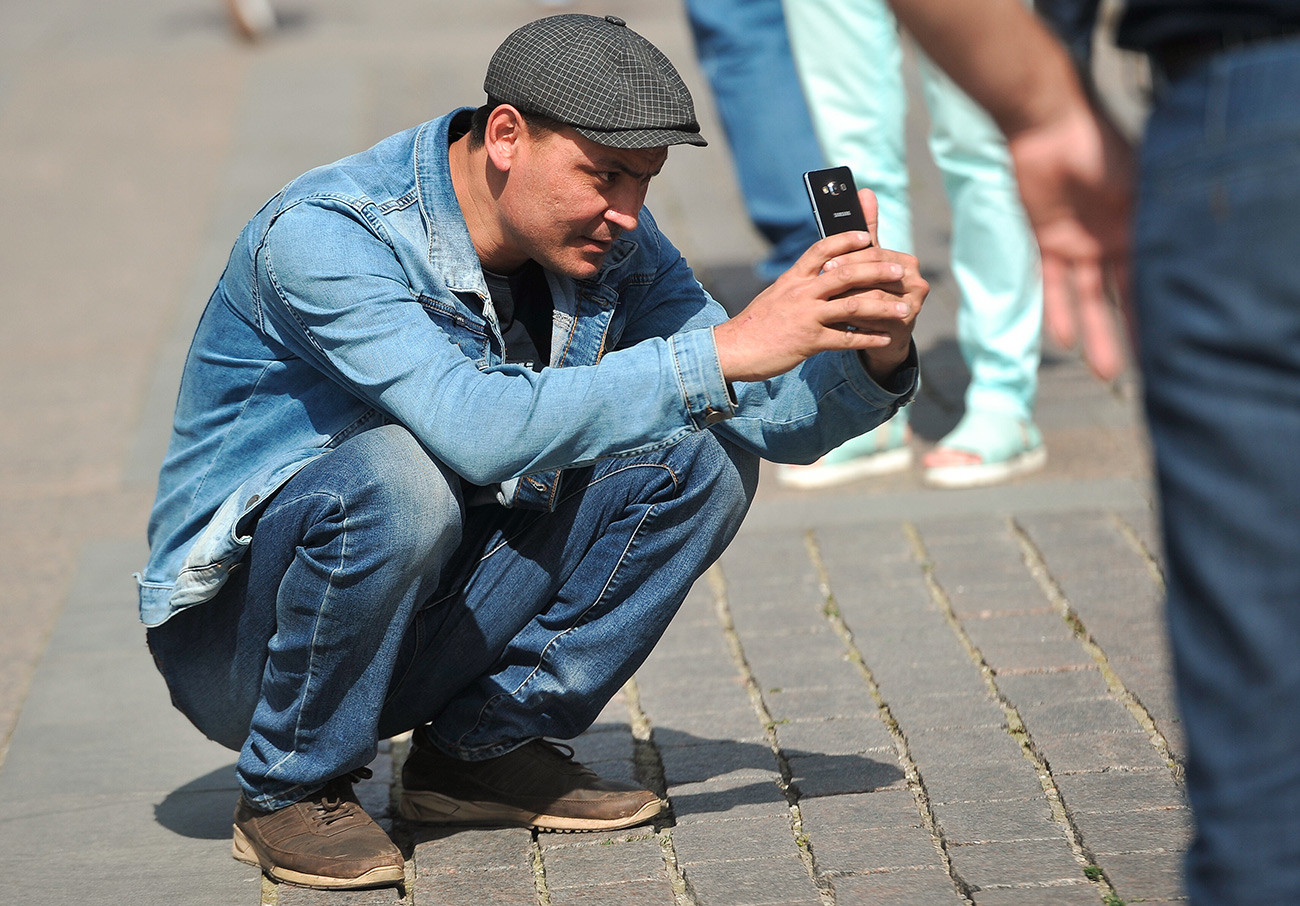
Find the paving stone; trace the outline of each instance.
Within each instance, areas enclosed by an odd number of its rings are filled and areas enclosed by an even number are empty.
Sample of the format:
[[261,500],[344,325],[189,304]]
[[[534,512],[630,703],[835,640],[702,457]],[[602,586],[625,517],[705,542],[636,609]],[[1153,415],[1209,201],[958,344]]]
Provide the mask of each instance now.
[[829,755],[869,754],[878,760],[896,760],[894,742],[877,711],[865,715],[822,718],[808,716],[782,720],[775,728],[779,745],[787,758],[818,754]]
[[977,890],[973,896],[976,906],[1098,906],[1100,899],[1099,889],[1085,880],[1075,884],[1060,884],[1049,887],[990,888]]
[[1004,728],[987,726],[970,728],[949,728],[907,732],[908,747],[914,760],[923,773],[956,764],[1002,764],[1016,767],[1012,769],[1033,770],[1024,760],[1019,745]]
[[677,825],[728,818],[766,818],[778,816],[788,819],[789,807],[787,800],[777,784],[777,773],[746,772],[715,780],[674,786],[668,791]]
[[1084,843],[1098,857],[1105,855],[1150,852],[1183,852],[1190,846],[1194,833],[1194,819],[1189,808],[1142,808],[1129,811],[1075,815],[1074,820]]
[[1007,672],[1071,669],[1083,669],[1094,663],[1091,656],[1086,652],[1078,640],[1062,633],[1052,637],[1045,637],[1033,642],[1006,642],[998,640],[990,640],[985,647],[981,647],[981,653],[996,675]]
[[820,897],[801,860],[796,854],[777,858],[750,860],[695,862],[681,865],[683,873],[700,906],[765,906],[779,904],[786,906],[820,906]]
[[1029,799],[1043,794],[1042,784],[1032,766],[1022,759],[1023,765],[1012,766],[1006,763],[951,763],[922,770],[922,779],[931,803],[936,805],[948,802],[978,801],[989,799]]
[[804,799],[799,802],[800,808],[814,819],[821,833],[851,834],[860,829],[904,827],[919,823],[920,819],[916,800],[910,790],[893,787],[873,792]]
[[912,867],[942,867],[942,862],[929,831],[922,826],[913,805],[910,814],[903,813],[896,817],[899,823],[868,827],[866,820],[855,816],[846,822],[842,808],[823,808],[844,796],[809,800],[800,803],[804,831],[809,837],[819,871],[826,873],[856,873]]
[[1004,726],[1006,719],[1002,708],[986,689],[974,692],[952,692],[897,698],[890,703],[892,715],[907,733],[958,728],[992,727],[997,728]]
[[660,843],[652,828],[647,827],[616,836],[602,835],[603,839],[589,840],[590,835],[570,835],[542,834],[538,836],[548,890],[620,883],[638,880],[667,882]]
[[532,848],[532,832],[522,828],[430,828],[415,828],[414,857],[421,874],[458,873],[464,868],[482,869],[503,868],[531,870]]
[[886,903],[896,906],[941,906],[961,904],[965,902],[959,895],[950,877],[940,869],[905,869],[861,875],[831,878],[837,906],[876,906]]
[[894,760],[882,761],[863,755],[811,755],[790,757],[789,762],[793,781],[802,797],[832,796],[853,793],[864,793],[906,786],[904,773]]
[[559,889],[549,888],[551,906],[565,906],[569,904],[576,906],[674,906],[676,901],[670,884],[666,876],[662,880],[656,881],[645,880],[624,882],[602,885],[590,885]]
[[1055,775],[1055,781],[1072,813],[1081,814],[1131,810],[1135,808],[1187,807],[1185,792],[1168,771],[1159,768],[1136,771],[1116,770]]
[[991,842],[948,846],[948,854],[956,870],[967,883],[982,888],[992,886],[1022,886],[1034,884],[1047,884],[1059,881],[1076,881],[1083,876],[1083,868],[1074,857],[1065,839],[1055,840],[1028,840],[1012,842]]
[[765,741],[761,743],[725,741],[685,746],[660,744],[660,752],[667,782],[672,787],[688,783],[696,783],[743,772],[756,772],[764,776],[777,776],[775,755]]
[[746,860],[776,858],[798,854],[788,809],[780,815],[746,818],[720,818],[680,824],[672,829],[672,839],[679,863],[686,864],[720,860]]
[[629,726],[625,724],[597,724],[576,738],[564,741],[574,749],[576,759],[587,764],[624,761],[629,761],[633,755],[633,740]]
[[1115,733],[1033,734],[1034,742],[1054,773],[1096,772],[1114,768],[1141,769],[1166,768],[1165,762],[1144,732],[1121,732]]
[[878,720],[879,710],[865,683],[858,678],[856,682],[831,685],[797,686],[792,687],[764,684],[762,693],[764,702],[770,714],[777,719],[823,718],[828,719],[844,717],[850,718],[867,716]]
[[1066,734],[1106,733],[1133,732],[1142,728],[1133,715],[1121,702],[1112,697],[1091,699],[1069,699],[1057,702],[1051,705],[1030,707],[1020,711],[1021,716],[1032,737],[1042,733],[1055,735]]
[[[289,884],[275,884],[277,906],[400,906],[404,901],[404,889],[397,886],[364,890],[329,891],[300,887]],[[251,906],[257,901],[249,898],[246,902]]]
[[416,903],[429,902],[444,906],[483,906],[486,902],[498,906],[534,906],[537,902],[537,891],[531,867],[507,868],[502,867],[484,868],[470,862],[453,869],[432,872],[422,869],[418,870],[413,886],[413,898]]
[[1110,694],[1105,681],[1095,663],[1083,669],[1057,672],[1042,672],[1017,675],[1005,672],[997,677],[997,686],[1002,695],[1018,708],[1029,709],[1051,707],[1059,702],[1068,700],[1101,698]]
[[729,708],[695,708],[687,706],[676,708],[665,702],[653,701],[653,707],[647,707],[646,711],[654,724],[652,734],[653,742],[662,748],[721,745],[731,742],[766,748],[768,744],[764,726],[749,700],[745,698]]
[[1120,898],[1130,903],[1144,900],[1169,900],[1182,898],[1186,896],[1182,883],[1182,855],[1177,853],[1140,853],[1136,854],[1118,854],[1098,857],[1098,861]]
[[982,694],[987,689],[982,673],[955,643],[952,647],[942,647],[931,652],[913,650],[884,653],[874,652],[866,656],[867,666],[871,669],[882,696],[891,709],[899,702],[918,696],[958,693],[976,695]]
[[935,814],[945,840],[955,843],[1004,842],[1023,840],[1063,838],[1063,830],[1053,819],[1050,806],[1042,794],[1035,798],[952,802],[934,805]]

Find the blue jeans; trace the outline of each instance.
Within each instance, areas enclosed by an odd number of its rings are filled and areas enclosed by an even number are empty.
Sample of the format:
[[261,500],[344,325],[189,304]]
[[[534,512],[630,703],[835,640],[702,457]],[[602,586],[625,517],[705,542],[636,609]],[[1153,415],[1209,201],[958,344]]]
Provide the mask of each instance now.
[[247,799],[269,810],[306,798],[331,779],[372,760],[379,740],[429,722],[434,739],[451,755],[470,760],[493,757],[541,735],[570,738],[584,731],[654,647],[695,579],[719,556],[742,522],[757,483],[757,459],[704,431],[651,455],[609,460],[568,473],[553,513],[466,505],[461,480],[424,451],[405,429],[394,425],[363,432],[307,466],[277,494],[257,521],[247,562],[213,600],[184,611],[149,632],[150,646],[178,707],[209,737],[240,752],[236,771]]
[[687,0],[686,6],[700,64],[707,77],[728,142],[747,211],[754,226],[773,247],[769,255],[756,269],[761,278],[770,282],[787,270],[807,248],[819,239],[801,173],[825,166],[791,56],[781,0]]
[[1180,706],[1188,737],[1187,782],[1198,831],[1188,856],[1187,887],[1194,904],[1300,904],[1300,308],[1300,261],[1296,241],[1300,212],[1300,41],[1292,40],[1226,53],[1159,90],[1143,147],[1135,238],[1135,279],[1141,364],[1160,489],[1168,575],[1168,613]]

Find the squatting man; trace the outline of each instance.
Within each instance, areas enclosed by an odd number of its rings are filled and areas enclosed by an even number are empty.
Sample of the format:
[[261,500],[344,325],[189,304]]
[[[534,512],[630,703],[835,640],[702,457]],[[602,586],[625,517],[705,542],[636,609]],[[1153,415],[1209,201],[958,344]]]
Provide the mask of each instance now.
[[[247,223],[201,318],[188,355],[149,531],[151,556],[138,581],[150,648],[177,707],[207,736],[239,752],[233,854],[281,881],[334,889],[401,883],[404,857],[352,793],[382,739],[413,730],[399,814],[412,822],[522,825],[541,829],[612,830],[650,821],[662,808],[656,793],[599,777],[557,742],[580,735],[648,655],[690,588],[736,533],[756,489],[759,458],[806,463],[891,416],[917,389],[912,327],[928,289],[912,256],[873,247],[869,231],[824,238],[733,319],[708,294],[642,205],[673,144],[704,145],[689,92],[666,56],[617,18],[561,14],[512,32],[489,61],[484,106],[456,110],[291,182]],[[874,231],[875,197],[862,195]]]

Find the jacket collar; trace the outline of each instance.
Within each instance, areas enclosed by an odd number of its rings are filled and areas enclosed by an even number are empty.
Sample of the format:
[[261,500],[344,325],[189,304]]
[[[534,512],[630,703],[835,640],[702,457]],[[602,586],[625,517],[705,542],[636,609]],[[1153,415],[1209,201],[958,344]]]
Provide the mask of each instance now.
[[414,160],[418,198],[429,236],[428,254],[431,267],[437,269],[447,287],[455,292],[470,292],[485,298],[489,295],[479,260],[452,185],[449,164],[449,130],[452,119],[459,113],[473,108],[460,108],[444,116],[426,123],[418,129],[415,141]]
[[[422,125],[417,132],[414,149],[414,161],[418,199],[428,229],[430,265],[438,270],[446,286],[453,291],[474,293],[486,299],[489,295],[479,260],[452,185],[449,162],[449,129],[454,116],[474,108],[463,107]],[[596,275],[583,283],[604,283],[609,273],[623,266],[639,246],[634,239],[623,236],[615,241]]]

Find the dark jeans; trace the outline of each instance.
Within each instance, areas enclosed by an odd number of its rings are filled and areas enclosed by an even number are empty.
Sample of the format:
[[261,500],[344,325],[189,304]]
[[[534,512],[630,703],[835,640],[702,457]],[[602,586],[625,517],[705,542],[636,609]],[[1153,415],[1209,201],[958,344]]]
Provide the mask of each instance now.
[[1159,480],[1168,573],[1168,613],[1180,702],[1189,744],[1188,787],[1198,832],[1188,858],[1188,893],[1195,904],[1300,904],[1300,241],[1300,41],[1291,40],[1228,52],[1180,77],[1159,94],[1144,144],[1136,234],[1136,289],[1142,367]]

